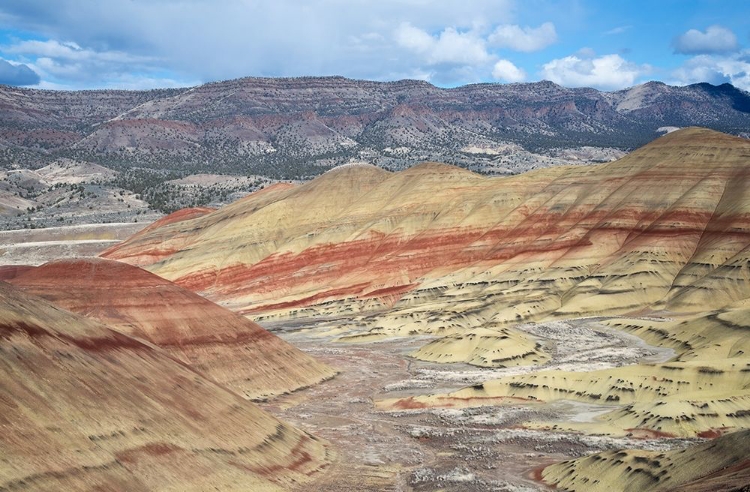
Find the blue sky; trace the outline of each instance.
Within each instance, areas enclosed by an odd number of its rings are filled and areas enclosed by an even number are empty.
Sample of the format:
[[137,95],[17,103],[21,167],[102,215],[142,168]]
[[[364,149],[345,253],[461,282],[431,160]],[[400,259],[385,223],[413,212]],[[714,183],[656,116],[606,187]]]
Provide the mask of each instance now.
[[301,76],[334,75],[373,80],[422,79],[447,87],[478,82],[529,82],[547,79],[565,86],[616,90],[652,80],[675,84],[728,82],[750,91],[750,1],[744,0],[378,0],[5,0],[0,5],[0,83],[52,89],[120,88],[131,89],[185,86],[246,76]]

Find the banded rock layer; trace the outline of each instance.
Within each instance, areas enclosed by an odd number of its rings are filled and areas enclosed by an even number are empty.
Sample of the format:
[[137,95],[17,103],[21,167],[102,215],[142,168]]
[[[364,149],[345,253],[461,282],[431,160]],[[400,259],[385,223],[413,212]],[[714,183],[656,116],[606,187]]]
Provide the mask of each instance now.
[[[671,133],[613,163],[595,166],[547,169],[508,178],[488,178],[442,164],[425,164],[394,174],[369,166],[342,166],[305,185],[266,190],[199,218],[175,222],[149,231],[105,252],[104,256],[136,264],[243,313],[264,316],[299,316],[373,311],[387,307],[393,315],[380,328],[395,332],[407,324],[420,331],[457,322],[462,327],[490,322],[505,323],[546,318],[621,314],[647,308],[685,313],[718,309],[750,296],[750,196],[750,141],[696,128]],[[436,318],[422,315],[436,305],[450,306],[450,310]],[[408,313],[408,320],[399,324],[399,314]]]
[[63,310],[0,281],[0,426],[0,489],[45,491],[76,490],[144,491],[153,490],[288,490],[309,480],[328,464],[327,450],[321,441],[273,418],[254,405],[151,346],[94,321]]
[[99,259],[58,260],[23,272],[9,281],[27,292],[40,296],[67,310],[99,320],[118,331],[155,345],[202,374],[250,399],[265,398],[315,384],[334,375],[333,369],[307,355],[251,321],[166,280],[139,268],[115,261]]
[[[714,435],[750,426],[750,383],[747,378],[750,361],[750,193],[750,141],[699,128],[688,128],[667,135],[615,162],[596,166],[546,169],[506,178],[488,178],[446,165],[429,163],[395,174],[366,166],[341,167],[301,186],[269,189],[204,216],[155,228],[106,252],[106,256],[137,264],[229,307],[259,319],[311,317],[331,325],[344,341],[366,341],[384,337],[429,334],[443,336],[412,354],[425,360],[495,366],[545,363],[549,355],[531,338],[513,327],[519,323],[594,316],[623,316],[623,320],[606,322],[675,351],[674,359],[665,363],[582,373],[538,372],[508,377],[445,395],[427,395],[375,402],[382,409],[496,404],[505,401],[546,401],[566,399],[613,406],[611,411],[593,424],[574,429],[611,434]],[[562,428],[560,421],[537,425]]]

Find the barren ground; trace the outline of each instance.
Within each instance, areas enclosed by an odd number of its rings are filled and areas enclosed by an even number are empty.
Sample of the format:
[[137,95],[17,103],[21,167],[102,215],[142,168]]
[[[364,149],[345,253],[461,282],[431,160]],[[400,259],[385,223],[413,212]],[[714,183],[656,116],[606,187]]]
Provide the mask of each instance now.
[[[313,486],[317,490],[484,490],[507,491],[545,490],[544,486],[534,480],[535,472],[550,463],[612,448],[640,448],[666,450],[687,445],[691,441],[679,439],[640,440],[525,429],[523,422],[563,420],[584,421],[592,419],[614,407],[568,402],[544,403],[461,409],[437,409],[390,412],[375,411],[373,404],[374,399],[451,390],[506,375],[537,370],[531,367],[487,369],[460,364],[441,365],[413,360],[406,355],[430,338],[392,339],[376,343],[358,344],[336,342],[317,333],[313,322],[295,325],[279,323],[269,328],[292,343],[342,371],[336,378],[315,387],[284,396],[263,404],[266,409],[298,426],[331,441],[338,458],[331,471]],[[525,330],[539,338],[554,357],[543,369],[589,370],[665,360],[672,356],[671,351],[648,346],[637,338],[602,327],[595,318],[526,326]]]
[[0,231],[0,265],[39,265],[55,259],[95,256],[105,249],[118,243],[144,228],[148,223],[116,223],[112,224],[88,224],[72,226],[53,227],[32,230],[26,229],[18,230]]

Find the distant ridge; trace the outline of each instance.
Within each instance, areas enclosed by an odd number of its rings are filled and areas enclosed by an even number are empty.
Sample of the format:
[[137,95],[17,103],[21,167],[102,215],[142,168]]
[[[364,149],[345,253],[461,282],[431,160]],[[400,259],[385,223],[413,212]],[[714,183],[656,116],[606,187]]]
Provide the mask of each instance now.
[[144,91],[50,91],[0,86],[3,113],[0,117],[0,165],[35,168],[62,157],[94,162],[120,171],[134,166],[191,173],[214,172],[264,175],[287,179],[317,175],[328,168],[352,160],[366,160],[382,167],[401,168],[423,160],[442,161],[476,169],[502,158],[496,153],[511,143],[532,151],[587,146],[633,149],[655,139],[659,127],[700,125],[736,135],[750,129],[750,94],[729,85],[695,84],[681,88],[653,82],[614,92],[600,92],[591,88],[568,89],[547,81],[519,84],[476,84],[442,90],[424,81],[375,82],[334,77],[305,77],[297,78],[247,78],[211,83],[191,88]]

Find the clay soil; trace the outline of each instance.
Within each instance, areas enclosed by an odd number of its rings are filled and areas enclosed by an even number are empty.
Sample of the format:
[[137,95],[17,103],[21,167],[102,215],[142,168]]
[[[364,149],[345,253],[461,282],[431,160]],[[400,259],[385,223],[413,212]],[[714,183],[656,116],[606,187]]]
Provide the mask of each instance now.
[[[686,446],[690,441],[673,439],[641,440],[528,429],[523,425],[527,422],[569,420],[581,422],[594,418],[614,407],[567,402],[518,404],[462,409],[451,408],[385,412],[376,411],[372,402],[377,399],[449,391],[501,376],[540,369],[528,367],[485,369],[462,364],[435,364],[413,360],[407,354],[430,340],[426,337],[392,339],[376,343],[362,344],[341,343],[316,333],[314,321],[301,325],[277,324],[268,328],[310,354],[338,369],[341,373],[331,381],[261,404],[270,412],[329,441],[336,455],[332,468],[311,489],[332,491],[375,490],[535,491],[548,489],[540,480],[539,470],[552,463],[608,449],[622,448],[669,449]],[[607,329],[591,319],[529,326],[527,330],[541,341],[553,357],[543,368],[591,370],[670,358],[671,352],[648,346],[637,338]],[[331,319],[323,323],[330,327]]]

